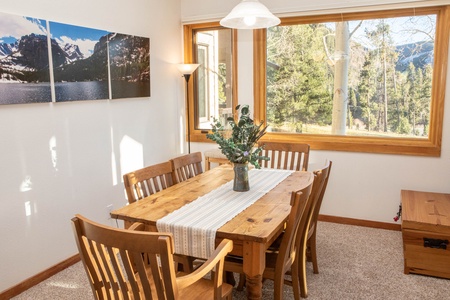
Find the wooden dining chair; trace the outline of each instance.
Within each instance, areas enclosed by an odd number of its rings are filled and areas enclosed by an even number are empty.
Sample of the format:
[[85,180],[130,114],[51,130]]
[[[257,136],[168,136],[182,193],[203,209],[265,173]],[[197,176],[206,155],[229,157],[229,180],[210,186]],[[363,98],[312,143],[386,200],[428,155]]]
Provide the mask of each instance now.
[[[282,299],[283,286],[285,282],[285,274],[290,270],[293,265],[297,255],[297,245],[295,239],[299,232],[305,231],[307,227],[307,215],[304,213],[308,211],[311,204],[310,195],[314,182],[301,190],[291,193],[291,209],[280,246],[276,251],[266,251],[266,267],[263,274],[263,279],[270,279],[274,281],[274,299],[278,300]],[[225,271],[243,274],[243,270],[242,257],[231,256],[227,256],[225,263]],[[296,278],[299,272],[292,272],[292,283],[297,285],[300,279]],[[293,290],[298,292],[299,288]]]
[[261,156],[266,156],[270,158],[270,161],[264,160],[260,160],[259,164],[264,168],[273,168],[280,169],[292,170],[301,171],[299,170],[307,171],[308,166],[310,147],[308,144],[295,143],[275,142],[264,142],[260,141],[257,146],[264,146]]
[[[141,223],[135,223],[128,230],[109,227],[93,222],[77,214],[72,220],[72,225],[78,249],[94,295],[95,299],[171,299],[180,299],[184,300],[193,299],[231,299],[232,286],[222,282],[224,261],[225,255],[233,249],[233,242],[225,238],[215,250],[212,255],[200,268],[189,274],[177,274],[173,263],[174,245],[172,234],[142,231],[145,226]],[[212,271],[211,280],[202,278]]]
[[174,185],[172,164],[169,160],[168,162],[152,165],[123,175],[124,185],[128,200],[130,204],[136,201]]
[[220,149],[214,148],[215,149],[210,149],[205,151],[204,153],[205,161],[205,171],[207,171],[211,169],[211,163],[216,163],[220,165],[225,164],[230,164],[230,162],[227,158],[221,151]]
[[203,173],[202,164],[202,152],[196,152],[192,153],[171,159],[172,166],[175,184],[184,181],[197,175]]
[[[307,229],[298,236],[296,240],[298,252],[298,256],[292,268],[291,273],[298,272],[298,276],[295,277],[299,280],[298,284],[293,282],[294,292],[296,294],[295,288],[299,288],[300,297],[306,298],[308,293],[307,289],[306,266],[308,244],[310,247],[310,251],[314,252],[316,263],[317,264],[316,248],[315,239],[313,242],[310,238],[315,238],[315,232],[310,234],[311,226],[316,232],[318,215],[325,190],[327,185],[332,163],[331,161],[328,161],[324,167],[313,172],[315,178],[310,197],[311,201],[311,205],[306,212],[307,222]],[[292,279],[294,282],[294,277]]]
[[313,210],[309,227],[308,231],[307,242],[307,253],[308,261],[311,261],[313,266],[313,273],[317,274],[319,273],[318,266],[317,258],[316,241],[317,223],[320,210],[323,198],[328,184],[328,180],[331,172],[332,162],[330,161],[326,163],[326,167],[320,171],[325,174],[324,184],[321,189],[316,203]]

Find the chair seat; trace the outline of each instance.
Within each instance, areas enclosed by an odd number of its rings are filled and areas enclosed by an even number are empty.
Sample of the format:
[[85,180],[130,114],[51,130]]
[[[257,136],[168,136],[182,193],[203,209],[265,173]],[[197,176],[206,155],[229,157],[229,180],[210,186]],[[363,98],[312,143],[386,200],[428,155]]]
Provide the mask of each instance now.
[[[191,285],[186,288],[179,290],[179,299],[214,299],[214,281],[206,279],[202,279]],[[224,282],[222,285],[222,299],[225,299],[231,295],[233,286]],[[186,275],[186,273],[183,274]]]

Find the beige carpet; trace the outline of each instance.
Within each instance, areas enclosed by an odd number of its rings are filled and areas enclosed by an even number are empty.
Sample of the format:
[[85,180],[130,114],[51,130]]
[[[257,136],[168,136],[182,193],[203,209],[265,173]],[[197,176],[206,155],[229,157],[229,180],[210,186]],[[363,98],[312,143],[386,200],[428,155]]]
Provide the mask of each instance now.
[[[450,280],[417,275],[404,275],[403,268],[402,237],[400,232],[322,222],[318,223],[318,248],[319,274],[313,274],[309,264],[307,276],[309,294],[308,299],[312,300],[319,299],[394,299],[398,300],[411,299],[450,299]],[[81,263],[78,263],[43,282],[18,296],[12,299],[31,299],[36,300],[53,299],[92,299],[92,294]],[[263,299],[273,299],[273,290],[271,281],[265,281],[263,287]],[[285,299],[294,299],[291,287],[285,287]],[[234,299],[245,299],[245,290],[241,292],[234,291]]]

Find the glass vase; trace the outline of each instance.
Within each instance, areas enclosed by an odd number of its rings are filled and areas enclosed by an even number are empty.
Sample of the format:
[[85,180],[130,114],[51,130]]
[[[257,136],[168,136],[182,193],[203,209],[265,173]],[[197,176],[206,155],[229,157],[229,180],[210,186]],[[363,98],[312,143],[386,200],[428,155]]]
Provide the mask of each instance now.
[[235,176],[234,177],[234,181],[233,190],[238,192],[242,192],[247,191],[250,189],[248,177],[248,163],[240,164],[235,162],[234,167],[234,172]]

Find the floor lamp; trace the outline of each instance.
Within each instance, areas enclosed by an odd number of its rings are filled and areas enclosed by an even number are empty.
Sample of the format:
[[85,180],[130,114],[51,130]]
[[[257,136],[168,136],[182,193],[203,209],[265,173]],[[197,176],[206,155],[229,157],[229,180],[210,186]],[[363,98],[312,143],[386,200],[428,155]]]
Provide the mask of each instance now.
[[187,127],[188,147],[188,153],[190,153],[190,110],[189,95],[188,91],[189,87],[189,80],[193,72],[198,68],[199,64],[178,64],[177,67],[178,69],[182,74],[186,81],[186,97],[185,95],[187,106],[186,104],[187,111],[186,109],[187,115]]

